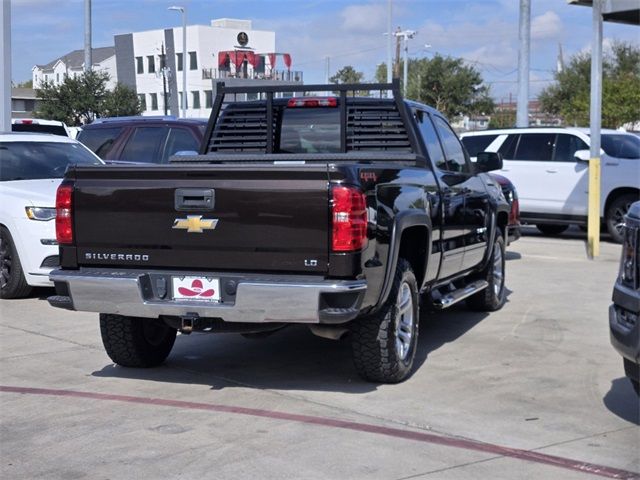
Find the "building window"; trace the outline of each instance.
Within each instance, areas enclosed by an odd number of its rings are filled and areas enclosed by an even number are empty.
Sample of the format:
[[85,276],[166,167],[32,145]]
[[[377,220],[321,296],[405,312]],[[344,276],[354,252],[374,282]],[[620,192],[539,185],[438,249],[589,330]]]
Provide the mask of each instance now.
[[152,54],[152,56],[147,56],[148,66],[148,73],[155,73],[155,58]]
[[189,52],[189,63],[190,61],[189,69],[192,70],[197,70],[197,56],[195,51],[193,52]]
[[182,108],[189,108],[188,105],[184,106],[183,105],[185,98],[181,92],[178,93],[179,97],[179,107]]
[[150,94],[151,102],[151,110],[158,110],[158,96],[156,93],[152,93]]
[[136,60],[137,74],[141,74],[144,73],[143,58],[141,57],[136,57]]
[[56,82],[59,82],[59,73],[56,73]]
[[48,82],[48,74],[45,74],[44,77],[45,82]]
[[141,109],[142,110],[144,111],[147,110],[146,103],[146,99],[145,94],[138,94],[138,97]]
[[200,107],[200,98],[199,91],[192,91],[192,108],[197,109],[201,108]]
[[212,90],[205,90],[205,108],[212,108]]
[[178,53],[176,54],[177,58],[177,71],[182,71],[183,67],[183,60],[182,53]]

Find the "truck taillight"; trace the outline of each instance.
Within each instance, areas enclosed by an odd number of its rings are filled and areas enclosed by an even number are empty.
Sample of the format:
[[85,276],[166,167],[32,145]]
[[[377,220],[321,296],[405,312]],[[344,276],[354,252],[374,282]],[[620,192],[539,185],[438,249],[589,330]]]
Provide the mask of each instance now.
[[73,243],[73,206],[72,202],[73,194],[73,186],[68,184],[62,184],[57,188],[56,199],[56,239],[59,244],[69,244]]
[[357,187],[337,185],[332,188],[332,250],[335,252],[351,252],[361,250],[366,245],[367,237],[367,216],[365,195]]

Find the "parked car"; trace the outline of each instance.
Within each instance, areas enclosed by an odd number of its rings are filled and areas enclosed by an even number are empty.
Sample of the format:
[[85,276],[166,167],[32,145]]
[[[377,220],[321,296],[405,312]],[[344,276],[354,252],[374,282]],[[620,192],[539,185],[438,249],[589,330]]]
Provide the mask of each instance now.
[[84,126],[78,135],[77,139],[89,148],[105,161],[118,161],[152,163],[167,163],[169,157],[180,151],[187,151],[198,152],[205,132],[207,121],[202,119],[177,119],[173,117],[150,117],[137,116],[133,117],[119,117],[99,119],[90,124]]
[[515,185],[507,178],[498,174],[490,172],[488,175],[500,186],[502,193],[510,207],[509,218],[507,228],[507,246],[521,237],[521,230],[519,204],[518,194]]
[[613,295],[613,303],[610,307],[609,312],[610,335],[613,346],[623,357],[624,368],[626,376],[630,379],[636,392],[640,397],[640,236],[640,202],[636,202],[630,208],[626,215],[622,230],[623,234],[623,243],[619,274],[614,286]]
[[32,286],[53,286],[48,277],[51,270],[59,264],[54,221],[56,216],[55,203],[56,191],[66,170],[69,165],[98,165],[104,163],[80,143],[67,137],[45,134],[7,133],[0,136],[0,298],[15,298],[28,295]]
[[12,119],[12,132],[19,132],[46,133],[70,137],[70,131],[64,122],[53,120],[49,120],[33,118],[25,118],[21,119]]
[[[177,331],[268,333],[292,324],[305,324],[317,335],[335,340],[350,332],[353,361],[358,374],[369,381],[395,383],[410,376],[417,349],[420,301],[440,311],[465,300],[469,308],[485,312],[499,310],[506,302],[505,271],[505,234],[510,208],[486,172],[502,167],[498,153],[480,153],[474,168],[454,131],[442,115],[431,107],[402,99],[398,81],[392,84],[324,85],[314,89],[340,92],[340,96],[273,98],[276,94],[310,86],[262,86],[265,100],[231,103],[219,110],[226,93],[256,93],[256,87],[226,87],[220,82],[202,155],[172,157],[171,165],[110,165],[99,168],[78,165],[69,171],[58,190],[58,204],[72,213],[58,228],[62,264],[51,275],[57,293],[48,300],[55,307],[99,313],[102,341],[107,353],[116,364],[128,367],[150,367],[162,364],[172,349]],[[346,92],[392,89],[394,98],[354,97]]]
[[[478,132],[468,132],[462,135],[462,141],[472,157],[482,151],[502,153],[504,160],[503,168],[500,173],[506,175],[518,188],[522,221],[536,225],[545,234],[560,234],[571,224],[586,225],[587,219],[588,191],[589,129],[579,128],[543,127],[518,129],[490,130]],[[640,137],[621,131],[603,129],[601,137],[601,144],[603,151],[601,158],[601,195],[600,214],[606,229],[615,241],[622,242],[622,219],[632,203],[640,198]]]

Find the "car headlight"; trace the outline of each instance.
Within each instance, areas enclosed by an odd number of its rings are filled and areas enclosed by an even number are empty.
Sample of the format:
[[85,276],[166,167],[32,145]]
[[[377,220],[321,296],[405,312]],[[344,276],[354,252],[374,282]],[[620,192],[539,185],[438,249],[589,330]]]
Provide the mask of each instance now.
[[26,214],[28,218],[32,220],[43,221],[47,221],[52,220],[56,218],[56,209],[49,207],[25,207]]
[[622,257],[620,264],[620,271],[619,275],[621,283],[632,288],[636,288],[638,284],[638,274],[640,259],[638,258],[640,255],[640,230],[626,225],[624,227]]

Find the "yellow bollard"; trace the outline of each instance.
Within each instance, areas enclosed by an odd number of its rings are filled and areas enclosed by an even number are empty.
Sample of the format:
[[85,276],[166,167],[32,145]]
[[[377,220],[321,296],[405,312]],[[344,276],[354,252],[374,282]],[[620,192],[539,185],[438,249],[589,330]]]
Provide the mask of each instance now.
[[588,255],[591,260],[599,256],[600,234],[600,178],[601,174],[600,157],[595,157],[590,159],[589,166],[588,206],[588,227],[587,231],[588,243]]

